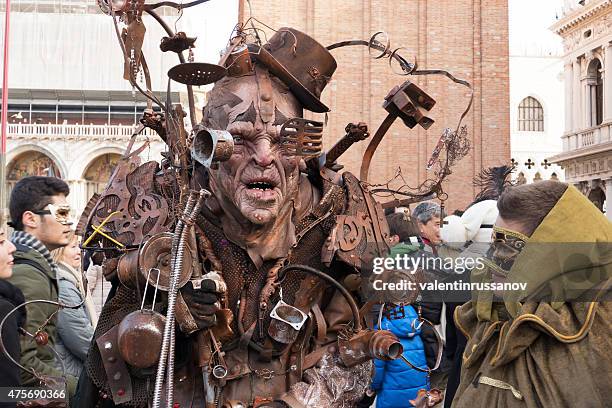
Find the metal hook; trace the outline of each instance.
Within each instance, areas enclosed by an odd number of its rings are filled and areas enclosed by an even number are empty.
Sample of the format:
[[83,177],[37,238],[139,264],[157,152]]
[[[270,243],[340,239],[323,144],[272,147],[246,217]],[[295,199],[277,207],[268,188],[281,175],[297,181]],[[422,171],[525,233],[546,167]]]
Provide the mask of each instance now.
[[177,30],[177,25],[178,21],[182,18],[183,14],[183,6],[182,1],[179,5],[178,9],[179,11],[178,16],[174,23],[174,31],[176,34]]
[[159,269],[157,268],[151,268],[148,272],[145,285],[144,292],[142,298],[141,306],[140,310],[143,310],[147,292],[148,289],[150,276],[152,271],[157,271],[157,277],[154,292],[152,305],[151,310],[154,310],[155,306],[155,303],[159,285],[160,274],[161,274]]

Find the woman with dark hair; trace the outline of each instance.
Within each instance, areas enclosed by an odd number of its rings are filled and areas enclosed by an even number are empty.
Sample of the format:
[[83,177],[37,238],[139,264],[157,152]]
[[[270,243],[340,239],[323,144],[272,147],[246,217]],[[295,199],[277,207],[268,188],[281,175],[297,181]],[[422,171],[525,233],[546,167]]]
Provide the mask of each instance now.
[[[10,387],[14,388],[20,386],[19,368],[6,357],[5,352],[9,354],[14,360],[19,361],[20,355],[19,332],[19,328],[24,326],[26,315],[25,308],[20,308],[17,312],[13,313],[5,322],[1,333],[4,350],[0,350],[0,387]],[[0,321],[4,319],[12,309],[25,302],[24,296],[20,290],[6,280],[12,275],[13,259],[13,254],[17,248],[7,238],[4,230],[0,230]],[[16,407],[16,403],[0,402],[0,408]]]
[[476,292],[473,300],[458,308],[455,313],[455,323],[469,340],[463,358],[460,386],[453,402],[453,408],[500,407],[609,407],[609,396],[612,391],[612,340],[611,331],[612,305],[604,298],[612,280],[612,225],[598,209],[574,187],[555,181],[543,181],[538,183],[511,187],[505,190],[498,200],[499,215],[494,227],[492,244],[487,255],[487,267],[477,273],[472,270],[472,278],[483,283],[510,283],[527,285],[519,291]]

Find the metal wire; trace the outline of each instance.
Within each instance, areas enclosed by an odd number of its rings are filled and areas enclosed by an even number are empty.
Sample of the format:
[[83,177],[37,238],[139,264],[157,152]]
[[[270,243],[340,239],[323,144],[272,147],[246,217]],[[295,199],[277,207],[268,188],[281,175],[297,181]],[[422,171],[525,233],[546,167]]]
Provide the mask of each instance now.
[[[5,323],[10,316],[18,310],[31,304],[41,303],[54,305],[58,306],[58,310],[54,312],[51,316],[42,326],[38,328],[37,332],[40,332],[50,320],[53,315],[63,308],[76,309],[82,306],[86,299],[84,298],[79,304],[73,305],[67,305],[60,302],[49,300],[43,300],[45,299],[27,301],[15,307],[5,315],[0,324],[0,349],[6,358],[21,369],[29,373],[40,380],[42,380],[41,378],[35,370],[26,368],[14,359],[6,349],[2,336],[2,331]],[[63,361],[53,346],[47,345],[56,356],[61,365],[63,374],[65,375],[65,366]],[[33,337],[32,333],[25,333]]]

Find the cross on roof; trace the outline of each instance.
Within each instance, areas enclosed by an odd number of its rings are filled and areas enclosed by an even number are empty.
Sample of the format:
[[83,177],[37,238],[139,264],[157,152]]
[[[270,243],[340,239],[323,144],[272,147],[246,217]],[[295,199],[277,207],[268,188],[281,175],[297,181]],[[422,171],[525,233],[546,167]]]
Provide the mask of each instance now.
[[531,160],[531,158],[530,158],[523,164],[529,168],[527,169],[531,169],[532,166],[535,166],[536,163]]
[[540,164],[546,169],[550,166],[552,166],[552,163],[549,163],[547,159],[543,159],[545,160]]

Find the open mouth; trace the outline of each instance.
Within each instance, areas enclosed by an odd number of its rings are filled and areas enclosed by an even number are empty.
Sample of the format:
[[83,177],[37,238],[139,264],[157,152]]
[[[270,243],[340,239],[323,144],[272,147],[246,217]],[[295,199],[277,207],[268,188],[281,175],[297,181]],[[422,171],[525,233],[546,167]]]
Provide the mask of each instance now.
[[250,197],[256,200],[267,201],[274,200],[277,195],[277,191],[278,183],[274,179],[265,177],[267,178],[257,178],[251,179],[244,183],[247,192]]
[[255,181],[257,182],[252,182],[247,184],[247,188],[250,189],[254,189],[266,191],[267,190],[272,190],[275,186],[271,183],[263,181]]

